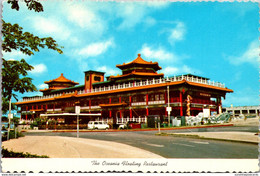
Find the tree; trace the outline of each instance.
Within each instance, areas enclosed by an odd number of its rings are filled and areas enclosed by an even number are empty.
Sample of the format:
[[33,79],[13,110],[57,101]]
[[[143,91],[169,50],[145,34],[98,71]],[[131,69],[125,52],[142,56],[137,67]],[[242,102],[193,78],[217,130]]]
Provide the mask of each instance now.
[[2,90],[3,96],[2,100],[3,102],[3,113],[6,113],[9,108],[7,103],[9,100],[9,104],[10,102],[12,97],[13,97],[18,101],[17,95],[14,93],[17,92],[22,93],[36,91],[37,89],[34,84],[33,86],[32,80],[33,79],[26,76],[28,75],[27,71],[30,71],[34,68],[30,65],[23,59],[20,61],[7,61],[4,59],[2,59],[3,64],[2,67]]
[[[2,108],[3,112],[7,112],[7,109],[9,109],[9,116],[11,113],[11,106],[12,108],[11,100],[13,96],[17,101],[17,96],[14,92],[25,93],[23,92],[37,91],[36,87],[32,83],[32,78],[27,77],[29,71],[34,68],[30,65],[23,59],[19,61],[8,61],[2,58],[3,63],[2,68],[2,91],[3,97]],[[13,24],[7,23],[2,19],[3,24],[2,29],[3,38],[2,36],[2,50],[5,52],[11,52],[15,50],[21,51],[22,53],[30,56],[34,54],[34,52],[39,52],[39,48],[46,48],[51,49],[56,51],[61,54],[62,54],[61,48],[52,37],[41,38],[32,34],[28,32],[23,32],[23,28],[17,24]],[[29,10],[33,10],[36,12],[42,12],[43,8],[42,4],[34,0],[24,0],[25,3]],[[7,3],[10,4],[12,9],[19,10],[19,3],[22,1],[14,0],[8,0]],[[8,139],[9,135],[10,128],[8,128]],[[9,100],[9,108],[7,105]],[[10,123],[10,116],[9,117],[9,125]]]
[[[61,54],[64,52],[60,49],[64,47],[59,46],[53,38],[49,37],[41,38],[32,34],[28,32],[23,32],[23,28],[17,24],[13,24],[7,23],[2,19],[3,24],[2,29],[3,38],[2,45],[2,50],[5,52],[12,52],[13,50],[17,50],[28,56],[34,55],[35,52],[39,52],[41,48],[46,48],[54,50]],[[11,97],[14,97],[17,101],[17,96],[15,92],[23,93],[26,92],[37,91],[36,87],[32,83],[32,78],[27,77],[28,73],[26,73],[34,68],[30,65],[23,59],[19,61],[8,61],[2,58],[3,63],[2,68],[2,92],[3,96],[2,101],[2,110],[5,114],[8,109],[12,109],[8,106],[14,107],[14,105],[10,104]],[[42,12],[43,10],[42,4],[34,0],[24,0],[29,10],[34,10],[37,12]],[[19,10],[19,2],[14,0],[8,0],[7,2],[10,4],[12,9]]]
[[[30,65],[23,59],[19,61],[8,61],[2,58],[3,63],[2,68],[2,92],[3,96],[2,101],[2,112],[7,112],[9,109],[9,115],[8,117],[10,126],[10,121],[12,104],[11,101],[13,96],[17,101],[17,96],[15,92],[23,93],[37,90],[35,86],[32,82],[32,78],[27,77],[29,71],[30,71],[34,68]],[[2,19],[3,24],[2,29],[3,38],[2,36],[2,50],[5,52],[11,52],[15,50],[21,51],[22,53],[30,56],[34,54],[34,52],[39,52],[39,48],[46,48],[51,49],[56,51],[61,54],[62,54],[61,48],[52,37],[41,38],[32,34],[28,32],[23,32],[23,28],[17,24],[13,24],[7,23]],[[33,10],[36,12],[42,12],[43,10],[42,4],[34,0],[24,0],[25,3],[29,10]],[[10,4],[12,9],[19,10],[19,0],[8,0],[7,3]],[[7,139],[9,139],[10,129],[9,125]],[[9,106],[7,105],[9,100]]]

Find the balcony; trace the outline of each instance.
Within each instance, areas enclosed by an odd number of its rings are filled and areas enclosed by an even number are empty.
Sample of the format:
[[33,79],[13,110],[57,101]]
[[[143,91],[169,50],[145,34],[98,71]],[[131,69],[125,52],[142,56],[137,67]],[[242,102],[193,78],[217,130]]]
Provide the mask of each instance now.
[[153,85],[160,84],[168,82],[175,82],[185,80],[192,82],[197,83],[214,86],[217,87],[225,88],[225,84],[220,83],[201,78],[194,78],[194,77],[190,75],[182,76],[184,75],[176,77],[176,76],[169,78],[164,78],[148,80],[137,82],[125,83],[114,85],[109,86],[99,87],[92,89],[76,91],[67,92],[64,94],[60,93],[60,94],[49,95],[45,96],[34,97],[24,98],[22,101],[22,102],[39,100],[48,99],[63,96],[61,95],[75,94],[75,95],[91,93],[107,91],[113,90],[117,90],[135,87],[140,87],[149,85]]

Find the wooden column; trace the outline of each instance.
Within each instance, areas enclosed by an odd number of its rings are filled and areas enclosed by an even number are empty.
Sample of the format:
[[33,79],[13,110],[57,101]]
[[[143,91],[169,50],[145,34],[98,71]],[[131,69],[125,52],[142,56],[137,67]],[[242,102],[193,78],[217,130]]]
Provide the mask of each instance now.
[[149,111],[147,106],[146,111],[146,115],[148,116],[149,115]]
[[109,110],[109,115],[110,119],[112,116],[112,112],[113,111]]
[[146,104],[148,107],[148,94],[146,94]]

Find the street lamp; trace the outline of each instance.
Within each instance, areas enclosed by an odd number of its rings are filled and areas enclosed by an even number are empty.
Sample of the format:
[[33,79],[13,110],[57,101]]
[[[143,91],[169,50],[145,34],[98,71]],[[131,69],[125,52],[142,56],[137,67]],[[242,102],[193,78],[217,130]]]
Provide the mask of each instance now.
[[79,119],[80,109],[79,102],[76,102],[75,105],[76,105],[75,108],[75,113],[77,116],[77,138],[79,138]]
[[170,127],[170,115],[172,108],[170,106],[169,89],[169,84],[167,83],[171,82],[168,78],[168,76],[166,80],[167,86],[167,103],[168,101],[167,109],[166,109],[168,113],[168,127]]

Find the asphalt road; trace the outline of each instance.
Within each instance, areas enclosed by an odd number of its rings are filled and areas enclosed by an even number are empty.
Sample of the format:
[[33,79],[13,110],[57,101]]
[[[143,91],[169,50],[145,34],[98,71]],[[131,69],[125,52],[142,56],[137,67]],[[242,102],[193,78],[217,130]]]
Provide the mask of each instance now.
[[[140,131],[138,132],[81,132],[80,135],[81,138],[85,138],[112,141],[127,144],[136,147],[149,151],[167,158],[249,158],[258,159],[258,145],[245,143],[235,142],[221,141],[213,140],[199,139],[187,137],[161,136],[154,135],[157,131]],[[76,132],[61,132],[63,133],[56,132],[54,133],[50,132],[48,133],[25,133],[25,135],[40,135],[57,136],[61,136],[76,137]],[[218,128],[198,129],[192,129],[196,131],[206,130],[209,131],[213,130],[222,131],[232,131],[226,127],[223,129]],[[246,130],[244,126],[243,129],[254,133],[255,128],[245,127],[249,129]],[[234,130],[239,130],[239,128],[233,127],[230,128]],[[181,130],[177,132],[185,132],[185,130]],[[172,130],[167,132],[173,132]],[[173,131],[176,132],[176,130]]]

